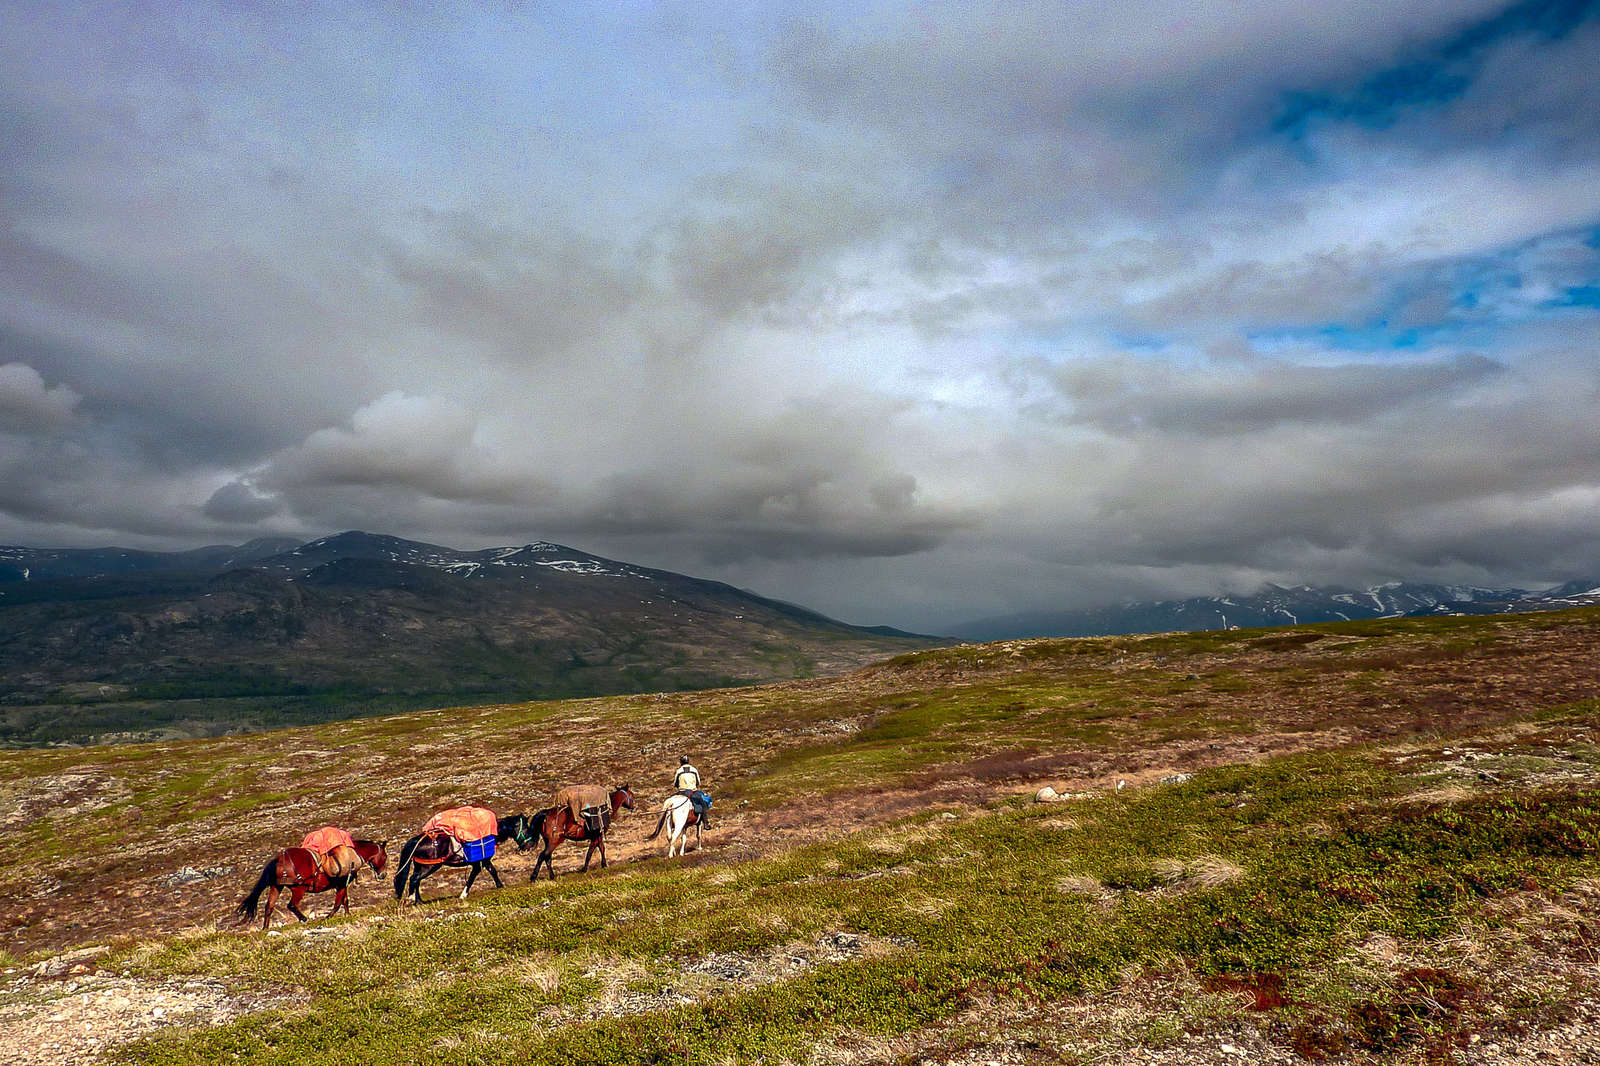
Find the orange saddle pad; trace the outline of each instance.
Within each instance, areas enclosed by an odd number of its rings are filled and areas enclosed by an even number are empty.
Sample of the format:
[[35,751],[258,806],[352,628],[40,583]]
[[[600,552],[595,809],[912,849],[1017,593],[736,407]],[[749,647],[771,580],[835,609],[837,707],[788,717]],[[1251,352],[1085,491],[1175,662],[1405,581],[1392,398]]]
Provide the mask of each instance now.
[[423,834],[436,830],[445,832],[457,840],[467,842],[479,840],[487,836],[494,836],[497,831],[497,818],[494,812],[486,808],[466,806],[440,812],[431,817],[423,827]]
[[326,855],[338,846],[354,848],[354,840],[348,832],[333,826],[324,826],[307,834],[300,847],[316,852],[320,855]]

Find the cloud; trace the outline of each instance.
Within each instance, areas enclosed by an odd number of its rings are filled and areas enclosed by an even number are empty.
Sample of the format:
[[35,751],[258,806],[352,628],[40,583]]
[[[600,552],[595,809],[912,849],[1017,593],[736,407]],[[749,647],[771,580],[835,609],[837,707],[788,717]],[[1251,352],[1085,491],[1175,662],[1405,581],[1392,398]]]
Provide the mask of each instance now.
[[480,500],[509,503],[531,487],[503,457],[483,447],[477,440],[478,416],[445,398],[410,396],[397,390],[356,410],[349,428],[318,429],[302,443],[275,456],[254,482],[264,489],[292,494],[298,490],[343,487],[407,491],[441,500]]
[[547,537],[663,567],[705,573],[867,621],[902,622],[1251,582],[1600,571],[1600,545],[1582,508],[1595,484],[1595,314],[1581,296],[1600,284],[1600,128],[1590,101],[1600,35],[1592,4],[1556,26],[1497,0],[1312,6],[1276,0],[1207,7],[1144,0],[1118,8],[1036,3],[817,5],[801,21],[747,5],[709,5],[662,14],[586,9],[585,35],[553,8],[462,5],[447,18],[378,4],[308,14],[226,8],[0,8],[0,433],[0,539],[173,546],[255,535],[370,527],[466,547]]
[[46,386],[43,377],[33,367],[20,363],[0,364],[0,431],[37,432],[59,429],[69,423],[81,396],[65,385]]
[[1180,366],[1168,361],[1127,356],[1071,361],[1042,371],[1068,404],[1061,417],[1071,424],[1092,427],[1116,436],[1237,437],[1291,425],[1302,427],[1359,427],[1400,409],[1432,404],[1462,392],[1505,370],[1504,365],[1477,354],[1461,354],[1443,360],[1385,365],[1348,364],[1325,366],[1297,364],[1275,359],[1207,366]]
[[912,414],[905,406],[824,394],[773,412],[717,421],[712,407],[695,409],[705,418],[676,425],[616,426],[628,442],[656,440],[616,466],[611,455],[568,467],[542,446],[536,427],[480,416],[444,399],[392,393],[356,410],[348,427],[322,429],[275,455],[244,480],[220,488],[204,507],[210,517],[233,521],[286,508],[302,520],[326,527],[370,525],[379,517],[397,529],[442,528],[479,534],[517,535],[536,525],[543,534],[647,540],[667,537],[692,547],[697,559],[721,564],[733,559],[899,555],[926,550],[976,520],[968,508],[920,500],[918,478],[898,467],[889,450],[895,441],[890,425]]
[[278,514],[283,508],[281,502],[270,497],[257,494],[251,487],[241,482],[235,481],[218,488],[207,500],[201,508],[206,516],[226,524],[249,524]]

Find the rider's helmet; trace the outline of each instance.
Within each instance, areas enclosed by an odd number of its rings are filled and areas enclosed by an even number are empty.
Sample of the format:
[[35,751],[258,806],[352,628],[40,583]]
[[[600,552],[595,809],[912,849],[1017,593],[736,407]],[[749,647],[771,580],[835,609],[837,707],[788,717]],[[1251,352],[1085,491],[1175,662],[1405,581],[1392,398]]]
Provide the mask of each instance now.
[[688,756],[685,755],[680,757],[680,766],[689,765],[690,761]]

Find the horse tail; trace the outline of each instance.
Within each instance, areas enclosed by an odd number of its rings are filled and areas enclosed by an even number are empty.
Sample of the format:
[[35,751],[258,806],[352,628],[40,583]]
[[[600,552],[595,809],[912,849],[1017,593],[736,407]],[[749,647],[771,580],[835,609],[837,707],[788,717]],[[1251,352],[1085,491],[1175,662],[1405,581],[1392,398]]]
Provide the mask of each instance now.
[[654,831],[645,840],[654,840],[660,833],[665,825],[670,814],[670,810],[663,810]]
[[407,841],[402,850],[397,866],[393,884],[395,897],[399,900],[403,893],[405,880],[411,866],[413,854],[421,842],[422,837],[414,837]]
[[256,915],[260,897],[271,885],[274,879],[278,860],[275,855],[265,866],[260,877],[251,891],[238,907],[238,912],[245,920],[253,920]]

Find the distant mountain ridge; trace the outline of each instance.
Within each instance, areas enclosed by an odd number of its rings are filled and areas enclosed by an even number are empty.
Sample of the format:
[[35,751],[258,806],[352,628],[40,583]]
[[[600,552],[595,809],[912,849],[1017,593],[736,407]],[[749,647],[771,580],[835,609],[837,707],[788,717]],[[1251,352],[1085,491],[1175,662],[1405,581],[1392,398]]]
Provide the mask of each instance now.
[[712,687],[838,672],[938,641],[881,627],[858,627],[724,584],[613,560],[549,542],[467,551],[352,530],[304,543],[270,539],[177,553],[0,547],[0,742],[34,742],[127,732],[132,724],[193,734],[430,705]]
[[297,547],[300,542],[289,538],[259,538],[240,546],[216,545],[185,551],[168,553],[116,548],[92,549],[41,549],[0,545],[0,584],[13,581],[43,580],[142,573],[218,572],[251,564]]
[[1333,621],[1455,613],[1482,614],[1546,610],[1600,604],[1600,579],[1581,579],[1543,590],[1393,582],[1361,590],[1304,586],[1291,588],[1269,584],[1253,595],[1218,596],[1135,603],[1066,612],[1031,612],[981,619],[951,627],[951,636],[978,641],[1035,637],[1070,637],[1281,626]]

